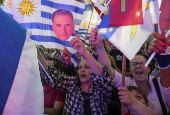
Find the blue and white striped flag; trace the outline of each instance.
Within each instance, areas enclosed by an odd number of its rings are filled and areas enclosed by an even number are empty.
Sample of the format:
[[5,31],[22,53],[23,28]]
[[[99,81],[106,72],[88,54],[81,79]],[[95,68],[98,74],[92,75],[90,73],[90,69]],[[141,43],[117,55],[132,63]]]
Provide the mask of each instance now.
[[[65,9],[70,10],[73,14],[75,27],[74,30],[77,34],[79,30],[79,26],[81,22],[85,6],[85,4],[74,0],[13,0],[12,3],[12,5],[14,13],[14,19],[15,19],[22,25],[32,31],[32,34],[31,39],[34,40],[37,45],[42,45],[47,48],[55,48],[63,50],[66,44],[67,49],[73,54],[76,53],[76,49],[75,51],[71,45],[70,47],[70,42],[72,38],[76,37],[74,34],[67,40],[65,42],[58,39],[52,29],[52,14],[55,10],[60,9]],[[27,4],[30,7],[26,7]]]
[[[80,28],[78,34],[79,35],[81,40],[85,40],[85,37],[87,41],[88,40],[90,39],[89,35],[90,37],[90,32],[88,30],[88,34],[87,31],[87,29],[83,28]],[[87,33],[87,37],[86,38],[86,33]]]
[[[81,39],[81,40],[85,40],[86,37],[86,42],[84,43],[89,44],[89,39],[91,38],[89,38],[91,30],[91,28],[94,28],[96,24],[97,21],[96,20],[98,19],[99,15],[91,3],[91,2],[84,1],[86,2],[84,2],[85,4],[85,10],[84,12],[82,21],[80,25],[79,33],[78,33]],[[87,39],[86,36],[86,32],[87,34]],[[99,23],[101,20],[100,18]],[[88,29],[88,34],[87,32]],[[90,21],[90,25],[89,23]]]
[[[59,39],[57,37],[53,31],[52,28],[52,14],[55,10],[60,9],[66,9],[72,11],[74,19],[75,29],[74,29],[78,34],[79,26],[81,21],[85,6],[84,3],[81,3],[74,0],[23,0],[25,1],[17,0],[13,0],[12,3],[14,4],[12,4],[14,12],[14,19],[15,19],[25,27],[31,30],[32,31],[32,35],[31,39],[33,39],[34,40],[36,44],[45,46],[47,48],[57,48],[63,50],[65,46],[65,43]],[[66,42],[66,46],[71,53],[75,53],[76,52],[70,45],[70,40],[76,36],[73,33],[72,35]],[[29,9],[28,7],[23,8],[24,4],[25,6],[26,4],[30,5]]]

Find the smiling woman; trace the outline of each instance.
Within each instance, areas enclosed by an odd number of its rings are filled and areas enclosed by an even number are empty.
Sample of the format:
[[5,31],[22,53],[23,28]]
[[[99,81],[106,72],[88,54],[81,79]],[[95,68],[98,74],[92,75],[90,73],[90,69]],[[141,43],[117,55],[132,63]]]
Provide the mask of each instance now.
[[[153,77],[149,75],[150,71],[150,67],[145,67],[144,65],[147,60],[147,58],[145,56],[141,54],[138,54],[131,60],[130,65],[130,71],[133,77],[134,78],[126,77],[125,78],[125,86],[130,86],[128,85],[137,86],[143,91],[144,91],[147,96],[148,100],[148,107],[152,109],[154,111],[160,115],[164,114],[163,113],[158,96],[156,90],[156,89],[153,83]],[[117,88],[121,86],[122,75],[116,71],[115,72],[115,77],[112,82],[114,86],[115,87]],[[165,90],[164,87],[161,86],[160,81],[159,83],[161,91],[162,94],[168,95]],[[165,108],[167,109],[168,112],[168,106],[167,104]],[[164,103],[167,103],[165,102],[169,100],[164,100]],[[160,79],[161,78],[157,79],[160,80]],[[165,95],[164,99],[166,97]]]
[[[147,96],[148,100],[148,107],[158,114],[161,115],[162,115],[169,112],[170,98],[170,76],[169,78],[170,72],[170,67],[168,67],[165,69],[161,71],[161,73],[163,77],[156,79],[158,82],[158,87],[155,86],[154,79],[153,80],[154,77],[149,75],[150,71],[150,67],[145,67],[144,64],[147,59],[144,55],[140,55],[138,54],[131,60],[131,64],[130,71],[133,77],[134,78],[129,77],[125,77],[125,86],[137,86],[143,91],[144,91]],[[102,40],[100,35],[97,34],[97,30],[94,29],[94,32],[91,32],[90,40],[95,44],[97,49],[99,58],[101,63],[107,67],[112,79],[112,83],[114,87],[118,89],[118,88],[122,86],[122,75],[114,69],[113,68],[112,69],[104,49]],[[160,39],[155,40],[155,42],[151,43],[149,46],[152,51],[156,51],[156,49],[160,51],[161,53],[161,51],[165,45],[165,44],[169,44],[168,47],[170,44],[170,42],[168,41],[164,38],[165,43],[158,41]],[[160,101],[158,97],[160,97],[159,94],[162,94],[162,101]],[[160,93],[157,94],[157,90],[159,86],[160,88]],[[169,60],[170,58],[166,59]],[[164,104],[164,105],[162,104],[163,102]]]

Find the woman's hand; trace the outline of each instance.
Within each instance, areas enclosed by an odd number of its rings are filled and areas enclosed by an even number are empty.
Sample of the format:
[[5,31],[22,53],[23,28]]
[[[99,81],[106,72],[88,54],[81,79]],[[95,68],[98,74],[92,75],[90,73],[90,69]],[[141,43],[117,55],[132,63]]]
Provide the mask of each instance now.
[[75,47],[73,48],[76,49],[78,53],[82,55],[84,58],[86,56],[87,52],[84,46],[84,44],[80,39],[77,33],[76,32],[72,32],[76,35],[77,38],[75,38],[70,41],[70,45]]
[[96,28],[92,28],[90,35],[90,39],[89,39],[91,43],[92,44],[93,44],[97,47],[103,47],[103,39],[97,32],[97,26]]
[[71,62],[71,53],[67,50],[66,46],[63,51],[62,56],[66,61],[66,65],[70,64]]
[[133,103],[135,99],[130,93],[126,87],[121,87],[117,88],[121,91],[118,92],[119,98],[121,103],[125,103],[126,105],[131,106]]
[[170,46],[170,41],[168,41],[164,34],[160,35],[162,34],[156,33],[153,35],[158,39],[154,39],[150,44],[148,48],[150,52],[153,52],[154,51],[159,54],[161,53],[165,53],[165,49],[169,46]]

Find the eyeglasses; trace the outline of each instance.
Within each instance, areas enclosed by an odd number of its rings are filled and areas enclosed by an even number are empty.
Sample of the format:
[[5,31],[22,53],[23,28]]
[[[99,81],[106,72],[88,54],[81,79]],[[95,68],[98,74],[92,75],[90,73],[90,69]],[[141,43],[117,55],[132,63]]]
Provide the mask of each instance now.
[[136,68],[138,64],[139,66],[140,67],[144,67],[144,66],[146,62],[147,61],[142,61],[140,62],[130,62],[130,66],[134,68],[135,66]]

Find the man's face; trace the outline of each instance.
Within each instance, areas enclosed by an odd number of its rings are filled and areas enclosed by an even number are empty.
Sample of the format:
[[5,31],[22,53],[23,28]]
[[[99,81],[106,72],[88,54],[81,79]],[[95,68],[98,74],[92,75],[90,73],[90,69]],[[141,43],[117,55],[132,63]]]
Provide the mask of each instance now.
[[74,24],[72,19],[70,15],[55,15],[52,26],[52,28],[56,35],[60,40],[65,41],[71,36],[74,30]]

